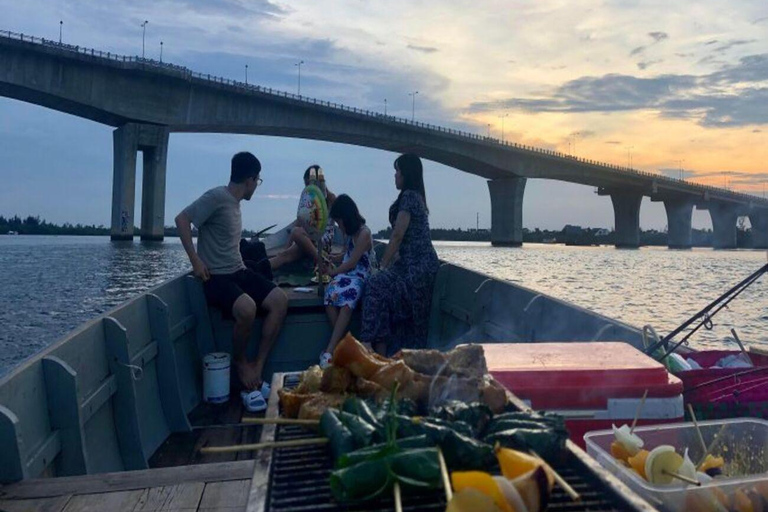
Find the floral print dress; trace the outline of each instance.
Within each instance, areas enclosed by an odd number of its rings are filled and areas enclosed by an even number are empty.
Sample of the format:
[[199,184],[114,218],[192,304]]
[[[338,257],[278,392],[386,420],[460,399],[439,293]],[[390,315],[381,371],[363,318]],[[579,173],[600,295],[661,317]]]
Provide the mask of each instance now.
[[389,210],[390,225],[394,226],[398,212],[403,211],[410,213],[410,221],[399,248],[399,257],[391,267],[374,275],[368,280],[363,307],[361,339],[372,344],[386,343],[387,355],[391,355],[403,348],[426,348],[433,286],[439,266],[439,261],[431,241],[426,205],[421,195],[414,190],[405,190]]
[[[336,275],[327,286],[325,294],[324,303],[327,306],[343,307],[347,306],[354,309],[359,300],[362,295],[365,283],[376,264],[375,254],[372,247],[368,252],[363,254],[360,258],[355,268],[347,272]],[[347,249],[342,262],[346,263],[351,257],[355,247],[353,237],[348,237]]]

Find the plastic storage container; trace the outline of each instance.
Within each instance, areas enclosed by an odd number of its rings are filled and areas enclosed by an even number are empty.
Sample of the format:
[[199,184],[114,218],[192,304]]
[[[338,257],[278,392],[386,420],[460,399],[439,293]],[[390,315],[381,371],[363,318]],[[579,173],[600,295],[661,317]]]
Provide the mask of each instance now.
[[[731,419],[704,421],[699,423],[704,443],[709,447],[718,438],[710,452],[714,456],[724,457],[723,475],[699,487],[680,483],[673,486],[660,486],[651,484],[629,468],[624,466],[610,455],[610,446],[614,439],[613,431],[607,430],[586,433],[585,440],[588,452],[605,469],[616,476],[652,505],[669,512],[708,510],[718,510],[718,508],[707,508],[702,505],[718,498],[727,499],[728,505],[724,510],[736,510],[735,501],[737,493],[741,492],[740,501],[755,492],[762,500],[768,500],[768,421],[754,418]],[[692,423],[680,423],[655,426],[637,427],[634,432],[644,440],[643,449],[651,450],[660,445],[672,445],[681,456],[687,447],[693,464],[699,463],[705,451]]]
[[633,420],[643,395],[647,389],[648,396],[642,409],[638,425],[678,422],[684,419],[682,384],[678,378],[668,373],[664,366],[627,343],[619,342],[567,342],[563,343],[496,343],[483,345],[489,372],[503,385],[535,409],[555,412],[564,416],[571,440],[583,448],[585,432],[610,428],[614,423],[618,426]]

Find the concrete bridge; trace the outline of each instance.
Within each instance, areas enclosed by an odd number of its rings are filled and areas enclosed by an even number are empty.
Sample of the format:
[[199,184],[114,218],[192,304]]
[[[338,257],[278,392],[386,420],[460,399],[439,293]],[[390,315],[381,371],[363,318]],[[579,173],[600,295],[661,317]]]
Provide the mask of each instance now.
[[414,152],[420,156],[487,179],[492,203],[492,240],[495,245],[520,245],[522,241],[522,203],[527,178],[553,179],[597,187],[600,194],[610,196],[615,214],[616,246],[636,248],[639,244],[639,214],[642,197],[664,202],[668,218],[669,246],[675,248],[690,248],[692,208],[709,210],[712,219],[715,248],[735,248],[737,219],[746,215],[750,219],[755,247],[768,247],[768,200],[758,197],[571,156],[548,150],[515,144],[452,129],[420,123],[190,71],[183,67],[61,44],[10,32],[0,32],[0,95],[32,103],[116,127],[114,134],[114,171],[111,234],[113,240],[133,239],[136,160],[139,150],[144,158],[141,227],[141,239],[157,240],[163,237],[168,138],[170,132],[200,132],[268,135],[338,142],[398,152]]

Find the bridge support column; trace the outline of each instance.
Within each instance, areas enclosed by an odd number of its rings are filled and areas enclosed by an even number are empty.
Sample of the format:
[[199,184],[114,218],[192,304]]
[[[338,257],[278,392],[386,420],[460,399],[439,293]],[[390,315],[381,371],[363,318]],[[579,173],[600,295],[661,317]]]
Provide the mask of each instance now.
[[164,232],[166,185],[166,168],[169,132],[167,127],[142,127],[142,138],[140,148],[143,153],[142,206],[141,229],[141,240],[149,240],[158,241],[163,240]]
[[642,194],[634,192],[610,192],[610,196],[613,204],[615,219],[615,246],[618,248],[638,248],[640,244],[639,215],[642,198]]
[[665,200],[664,205],[666,210],[668,222],[668,247],[672,249],[690,249],[692,245],[692,233],[691,229],[693,206],[692,202],[684,200]]
[[716,249],[732,249],[737,247],[737,228],[738,212],[736,207],[725,203],[713,203],[708,206],[713,226],[713,247]]
[[164,231],[166,165],[169,130],[164,126],[129,123],[113,131],[114,159],[112,216],[111,223],[111,240],[132,240],[134,234],[136,165],[137,151],[143,151],[143,170],[141,240],[162,240]]
[[751,213],[749,216],[751,227],[751,236],[753,248],[758,248],[763,249],[768,248],[768,211],[764,210],[757,213]]
[[526,183],[526,178],[489,179],[488,184],[491,200],[491,241],[493,246],[521,246],[523,241],[522,224],[522,211],[524,191]]

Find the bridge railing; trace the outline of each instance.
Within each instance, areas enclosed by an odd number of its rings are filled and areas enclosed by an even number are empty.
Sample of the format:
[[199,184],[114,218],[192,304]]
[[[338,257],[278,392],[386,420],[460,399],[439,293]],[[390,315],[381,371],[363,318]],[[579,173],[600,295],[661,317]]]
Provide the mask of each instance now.
[[671,184],[684,185],[695,189],[727,195],[749,201],[768,201],[753,195],[670,177],[637,169],[579,157],[549,149],[520,144],[474,133],[399,117],[328,101],[295,94],[268,87],[247,83],[213,75],[195,72],[186,67],[136,56],[129,56],[83,47],[9,31],[0,31],[0,36],[25,42],[38,44],[55,49],[122,63],[133,63],[162,70],[168,70],[186,77],[224,85],[255,94],[264,94],[286,98],[306,104],[315,105],[368,117],[378,120],[416,127],[432,132],[447,134],[484,143],[547,156],[567,161],[646,178]]

